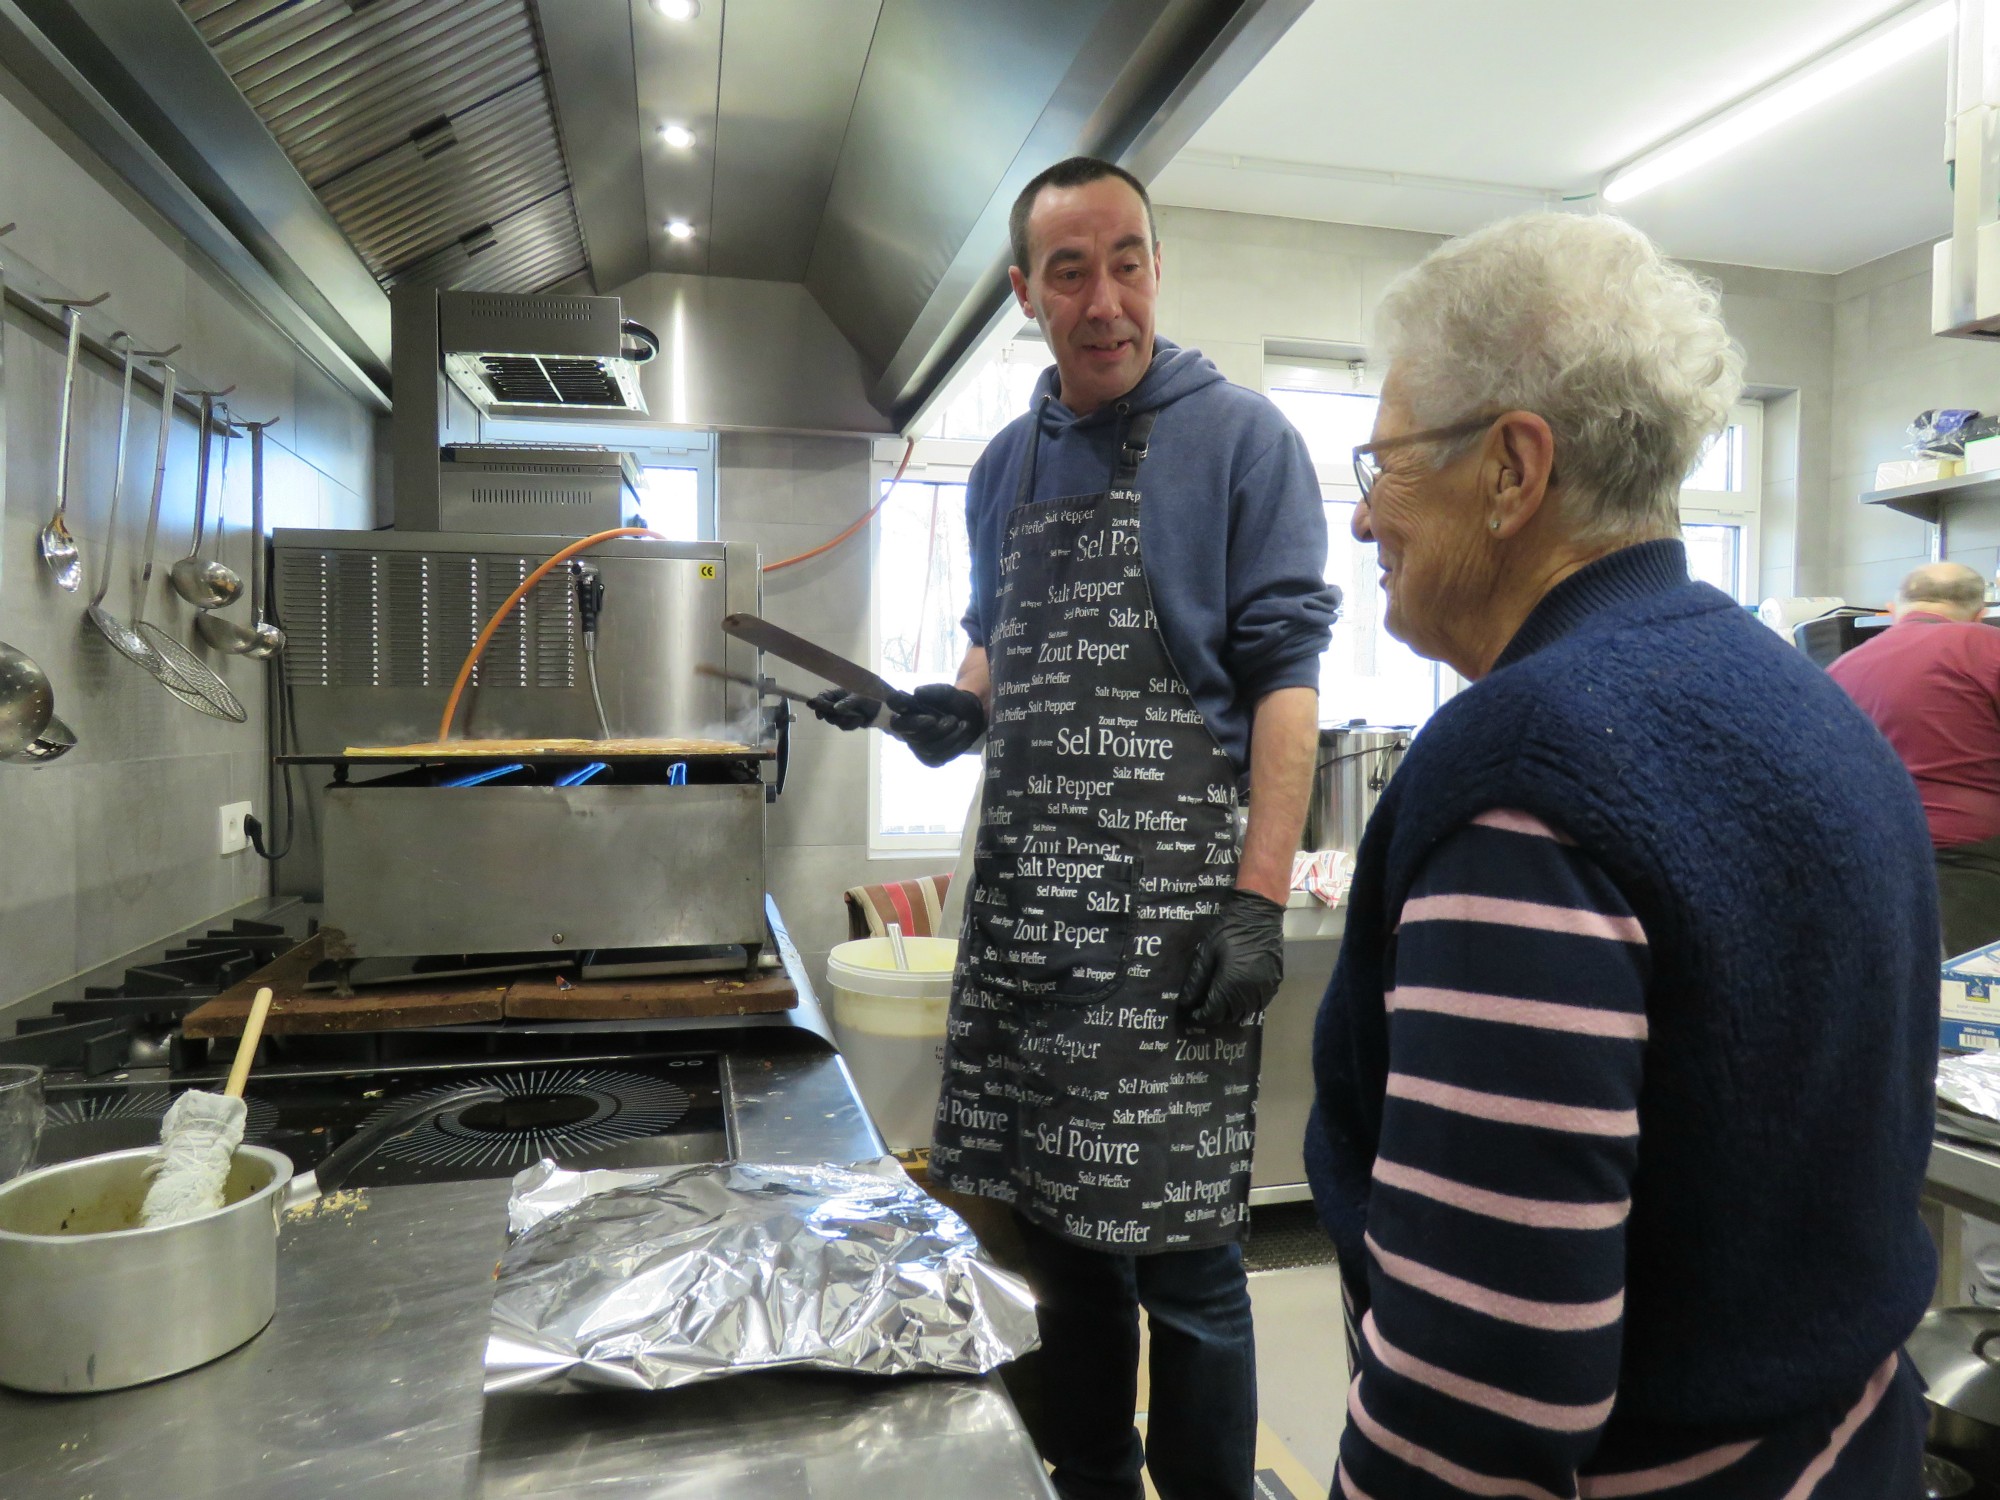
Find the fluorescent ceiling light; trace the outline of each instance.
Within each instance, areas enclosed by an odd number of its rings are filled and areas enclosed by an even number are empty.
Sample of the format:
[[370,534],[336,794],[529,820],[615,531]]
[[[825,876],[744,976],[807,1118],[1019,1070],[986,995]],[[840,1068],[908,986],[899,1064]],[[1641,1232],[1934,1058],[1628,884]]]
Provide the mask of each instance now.
[[677,123],[667,123],[660,127],[659,133],[663,141],[668,147],[678,150],[687,150],[694,144],[695,136],[692,130],[683,124]]
[[1719,114],[1684,131],[1611,174],[1601,192],[1606,203],[1620,204],[1684,175],[1879,74],[1950,34],[1955,24],[1955,5],[1948,0],[1904,11],[1807,64],[1771,82]]
[[654,9],[665,18],[676,21],[686,21],[698,16],[700,6],[697,0],[652,0]]
[[685,241],[692,237],[694,230],[691,224],[683,219],[668,220],[664,227],[670,237],[678,241]]

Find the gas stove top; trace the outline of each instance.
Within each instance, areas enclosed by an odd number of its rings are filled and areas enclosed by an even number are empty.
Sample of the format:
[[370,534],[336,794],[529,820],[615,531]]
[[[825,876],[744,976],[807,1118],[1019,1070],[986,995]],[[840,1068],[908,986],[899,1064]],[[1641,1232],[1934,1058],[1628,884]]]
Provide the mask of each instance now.
[[[246,1141],[283,1151],[301,1171],[313,1166],[363,1124],[411,1101],[481,1084],[496,1086],[506,1097],[445,1112],[413,1132],[387,1142],[350,1180],[355,1187],[506,1177],[546,1157],[572,1167],[647,1167],[723,1159],[728,1153],[721,1101],[721,1062],[713,1052],[676,1055],[606,1055],[500,1061],[414,1062],[364,1069],[297,1070],[253,1075],[246,1090]],[[128,1076],[106,1080],[49,1078],[39,1164],[157,1143],[161,1118],[174,1097],[187,1086],[216,1087],[215,1082]]]

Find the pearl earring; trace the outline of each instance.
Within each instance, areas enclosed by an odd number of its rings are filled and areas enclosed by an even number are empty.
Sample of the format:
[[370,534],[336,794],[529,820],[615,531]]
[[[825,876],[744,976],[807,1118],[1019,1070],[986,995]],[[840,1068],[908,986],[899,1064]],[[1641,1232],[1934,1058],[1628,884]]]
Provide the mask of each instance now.
[[1500,520],[1496,518],[1489,520],[1489,529],[1496,531],[1500,528]]

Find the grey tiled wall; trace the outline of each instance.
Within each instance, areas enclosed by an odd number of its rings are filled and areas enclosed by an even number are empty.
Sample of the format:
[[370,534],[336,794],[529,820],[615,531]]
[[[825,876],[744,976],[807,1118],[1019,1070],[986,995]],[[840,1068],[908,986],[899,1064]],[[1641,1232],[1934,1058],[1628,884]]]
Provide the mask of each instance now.
[[[0,768],[0,1006],[253,898],[265,889],[264,865],[253,854],[217,855],[218,808],[247,800],[266,812],[263,667],[240,658],[208,657],[251,711],[242,726],[202,717],[182,706],[108,645],[84,619],[86,596],[58,591],[37,557],[36,536],[54,503],[55,424],[64,352],[54,332],[10,308],[5,321],[6,447],[0,525],[0,637],[32,655],[55,682],[59,713],[79,735],[78,749],[44,769]],[[243,417],[280,419],[266,451],[267,525],[369,526],[373,522],[373,418],[236,296],[174,233],[121,191],[55,127],[0,101],[0,218],[21,224],[0,246],[17,285],[29,270],[78,295],[113,294],[90,318],[94,335],[130,327],[152,348],[183,342],[177,361],[203,380],[240,387],[232,400]],[[158,549],[162,561],[149,589],[139,592],[145,502],[159,408],[150,392],[136,403],[128,484],[105,606],[122,619],[141,614],[192,641],[189,609],[165,587],[165,564],[186,550],[193,522],[194,424],[185,414],[175,423]],[[86,356],[78,380],[70,525],[91,568],[104,560],[118,402],[117,371]],[[248,445],[239,442],[231,463],[221,546],[225,562],[247,572],[250,542]]]
[[[1922,409],[1957,406],[2000,412],[2000,351],[1982,342],[1938,338],[1930,332],[1930,247],[1922,244],[1842,274],[1836,281],[1831,498],[1828,533],[1808,592],[1839,593],[1861,604],[1886,602],[1906,571],[1928,558],[1929,529],[1918,520],[1856,502],[1858,494],[1874,488],[1875,467],[1882,461],[1908,456],[1906,426]],[[1953,506],[1948,529],[1948,554],[1991,577],[2000,561],[2000,503],[1978,502]]]

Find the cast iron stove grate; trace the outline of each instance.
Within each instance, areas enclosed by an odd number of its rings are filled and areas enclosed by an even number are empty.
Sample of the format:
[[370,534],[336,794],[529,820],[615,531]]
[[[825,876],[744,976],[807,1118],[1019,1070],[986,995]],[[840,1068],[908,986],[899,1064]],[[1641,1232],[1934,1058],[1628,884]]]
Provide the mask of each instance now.
[[167,1065],[180,1072],[189,1062],[177,1023],[187,1012],[274,960],[302,940],[302,934],[277,923],[237,918],[227,929],[213,929],[166,949],[160,958],[126,969],[118,984],[86,986],[82,994],[55,1000],[50,1015],[19,1020],[11,1035],[0,1035],[0,1063],[36,1063],[52,1071],[75,1071],[94,1078],[122,1068]]

